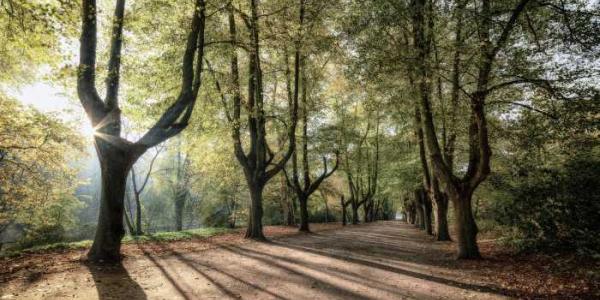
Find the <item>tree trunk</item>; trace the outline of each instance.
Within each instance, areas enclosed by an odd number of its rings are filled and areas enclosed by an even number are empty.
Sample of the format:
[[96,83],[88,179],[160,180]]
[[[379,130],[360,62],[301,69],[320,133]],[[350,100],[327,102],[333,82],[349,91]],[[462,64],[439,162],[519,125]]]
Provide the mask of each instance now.
[[326,210],[325,223],[328,223],[329,221],[329,210],[326,196],[324,199],[325,199],[325,206]]
[[136,217],[135,224],[136,222],[135,231],[135,236],[139,236],[143,234],[142,227],[142,211],[141,207],[140,194],[136,192],[135,194],[136,210]]
[[265,241],[266,239],[263,233],[262,226],[262,217],[263,213],[262,204],[262,200],[263,186],[259,184],[249,183],[250,191],[250,201],[248,225],[245,237],[251,239],[262,241]]
[[415,221],[414,225],[418,228],[423,230],[425,229],[424,224],[424,220],[423,222],[424,216],[422,215],[424,215],[422,206],[420,204],[415,206],[415,212],[416,210],[415,217]]
[[351,204],[352,210],[352,223],[353,225],[357,225],[359,222],[358,210],[358,206],[356,204],[354,200]]
[[300,224],[299,231],[304,232],[310,232],[308,216],[308,209],[307,205],[308,199],[305,197],[301,197],[300,199],[299,197],[300,209]]
[[135,236],[135,229],[134,229],[130,219],[129,213],[126,211],[128,211],[127,207],[124,212],[124,214],[125,224],[127,225],[127,229],[128,229],[130,234]]
[[295,218],[295,201],[293,197],[288,197],[286,206],[287,205],[288,206],[287,215],[287,225],[290,226],[294,226],[296,225]]
[[101,168],[101,177],[102,185],[98,223],[93,244],[88,254],[88,259],[95,262],[120,261],[121,259],[120,251],[121,241],[125,233],[123,218],[124,208],[124,199],[126,187],[126,181],[129,170],[133,162],[128,153],[110,145],[108,143],[97,138],[96,145]]
[[342,217],[342,225],[345,226],[347,225],[347,216],[346,203],[344,201],[344,196],[341,196],[340,201],[341,201]]
[[437,241],[451,241],[448,226],[447,214],[448,208],[448,199],[446,195],[442,193],[438,193],[435,198],[436,206],[436,235]]
[[229,217],[229,227],[232,229],[234,229],[236,225],[237,218],[237,214],[236,212],[237,208],[236,206],[236,202],[235,193],[232,197],[232,202],[231,209]]
[[423,220],[424,222],[424,228],[427,234],[429,235],[433,235],[432,222],[432,202],[425,191],[423,189],[422,194],[422,202],[424,218]]
[[183,212],[185,207],[186,197],[187,197],[186,192],[183,188],[179,187],[176,195],[175,204],[175,230],[178,231],[182,231],[183,229]]
[[416,189],[414,192],[415,201],[416,219],[416,226],[420,229],[425,230],[425,214],[423,200],[420,189]]
[[460,196],[453,199],[456,224],[458,255],[458,259],[477,259],[481,257],[478,247],[476,238],[478,231],[478,229],[472,213],[471,200],[471,193],[462,193]]

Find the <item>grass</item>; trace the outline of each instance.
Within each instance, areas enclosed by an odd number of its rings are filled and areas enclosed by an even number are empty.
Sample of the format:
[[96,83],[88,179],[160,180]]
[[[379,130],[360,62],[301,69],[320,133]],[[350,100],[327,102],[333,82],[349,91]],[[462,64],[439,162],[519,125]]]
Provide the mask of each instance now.
[[160,232],[152,234],[139,236],[128,236],[123,239],[123,243],[132,243],[153,241],[156,242],[168,242],[184,240],[188,240],[200,238],[205,238],[219,235],[231,232],[234,230],[227,228],[223,228],[209,227],[207,228],[201,228],[182,231],[176,232]]
[[[160,242],[171,242],[185,240],[190,240],[204,238],[220,235],[236,231],[234,229],[224,228],[208,227],[175,232],[161,232],[138,236],[125,236],[122,241],[124,244],[133,243]],[[61,242],[49,244],[34,246],[30,248],[10,251],[1,256],[9,257],[16,256],[22,253],[34,253],[61,250],[77,250],[90,248],[92,244],[92,240],[82,240],[84,241],[70,242]]]

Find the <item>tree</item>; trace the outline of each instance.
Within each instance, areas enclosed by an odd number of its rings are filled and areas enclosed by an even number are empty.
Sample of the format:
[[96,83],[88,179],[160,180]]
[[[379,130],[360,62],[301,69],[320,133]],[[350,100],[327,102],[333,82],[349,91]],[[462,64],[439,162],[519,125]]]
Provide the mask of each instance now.
[[447,190],[449,196],[454,205],[457,229],[458,257],[468,259],[480,257],[476,239],[477,233],[477,226],[473,217],[471,199],[474,191],[490,172],[490,161],[491,153],[484,105],[488,94],[488,87],[493,64],[497,54],[504,45],[518,18],[529,1],[525,0],[520,1],[510,14],[508,20],[501,30],[496,41],[491,40],[492,33],[490,23],[491,18],[490,3],[486,0],[482,1],[479,23],[480,37],[480,56],[478,70],[476,90],[469,95],[471,108],[469,131],[469,161],[466,174],[461,178],[456,177],[444,160],[435,130],[430,101],[431,85],[429,80],[430,76],[427,65],[430,48],[430,38],[425,25],[426,17],[431,10],[432,4],[424,0],[414,0],[413,21],[414,45],[417,55],[417,62],[415,69],[420,100],[419,105],[421,112],[423,129],[429,155],[434,171]]
[[312,182],[310,175],[308,140],[308,118],[307,89],[306,91],[307,80],[306,76],[302,76],[302,125],[302,136],[301,140],[302,150],[302,183],[299,178],[298,155],[298,151],[294,151],[292,158],[292,174],[291,179],[284,168],[284,171],[288,185],[292,187],[300,204],[300,225],[299,230],[305,232],[310,232],[309,226],[308,205],[308,200],[313,193],[317,190],[322,182],[337,170],[339,161],[336,154],[336,165],[330,170],[328,170],[327,162],[327,158],[323,156],[323,172]]
[[[371,118],[374,112],[370,110],[366,112],[366,128],[364,134],[360,136],[356,144],[356,149],[353,154],[346,148],[346,171],[350,195],[350,200],[352,211],[352,224],[358,224],[358,210],[362,205],[364,222],[369,222],[374,221],[374,213],[375,211],[374,198],[378,190],[378,182],[380,163],[379,165],[380,155],[380,146],[379,142],[380,136],[380,120],[379,111],[375,111],[376,117],[375,116],[376,128],[373,146],[368,140],[372,125]],[[355,167],[353,171],[350,158],[354,154],[354,160]],[[374,151],[374,155],[370,154]]]
[[[238,13],[242,16],[249,31],[248,68],[248,92],[244,107],[247,111],[247,127],[250,138],[250,144],[248,152],[244,150],[241,137],[241,120],[242,98],[240,87],[240,76],[237,49],[232,50],[230,68],[233,93],[233,113],[226,112],[233,128],[232,133],[235,156],[243,169],[250,193],[250,210],[246,238],[261,240],[265,239],[262,230],[262,217],[263,213],[262,202],[262,195],[265,184],[284,168],[286,163],[295,151],[295,133],[297,120],[299,75],[300,67],[300,49],[296,48],[294,66],[294,96],[289,106],[288,143],[287,149],[278,160],[268,145],[266,128],[267,118],[264,105],[264,92],[263,73],[261,63],[261,54],[259,41],[260,31],[258,12],[258,4],[256,0],[250,0],[250,16],[238,10]],[[233,4],[229,4],[229,33],[232,44],[238,45],[237,29]]]
[[175,178],[173,184],[174,203],[175,213],[175,231],[183,231],[183,215],[187,200],[188,200],[190,192],[189,193],[191,175],[189,170],[190,166],[189,155],[182,153],[181,146],[181,142],[179,142],[177,146],[178,147],[175,159]]
[[145,189],[149,181],[153,168],[155,162],[157,158],[163,149],[164,148],[157,148],[153,156],[152,156],[145,174],[143,178],[139,183],[138,178],[134,166],[132,166],[130,173],[132,191],[134,198],[136,210],[135,217],[135,227],[131,222],[133,214],[131,211],[129,199],[129,195],[126,195],[127,205],[127,210],[125,213],[126,221],[129,222],[128,224],[131,234],[138,236],[143,235],[142,224],[142,214],[141,195]]
[[127,175],[137,159],[148,149],[179,133],[186,127],[192,113],[201,84],[201,76],[204,44],[205,4],[203,0],[196,0],[182,64],[181,89],[176,101],[169,107],[154,125],[137,142],[131,142],[121,137],[121,113],[118,98],[125,9],[125,0],[116,0],[108,65],[108,75],[106,81],[106,97],[102,101],[95,87],[97,31],[97,8],[95,0],[82,0],[82,25],[79,67],[77,82],[77,90],[80,101],[96,132],[94,141],[101,168],[102,186],[100,212],[94,241],[87,258],[99,262],[120,260],[120,244],[125,231],[123,226],[124,198]]

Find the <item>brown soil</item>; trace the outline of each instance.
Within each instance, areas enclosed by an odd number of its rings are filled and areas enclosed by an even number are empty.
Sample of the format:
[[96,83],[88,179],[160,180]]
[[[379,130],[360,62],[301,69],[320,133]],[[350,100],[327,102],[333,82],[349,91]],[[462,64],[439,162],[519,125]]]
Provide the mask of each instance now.
[[482,251],[486,259],[478,261],[456,261],[453,256],[454,244],[449,242],[436,242],[411,225],[390,221],[341,228],[340,224],[314,225],[314,234],[295,234],[296,229],[288,227],[266,227],[266,235],[272,239],[269,243],[250,242],[242,239],[241,232],[205,239],[168,243],[150,243],[125,245],[123,251],[126,257],[122,264],[102,267],[84,264],[84,251],[68,251],[60,253],[32,254],[21,257],[0,261],[0,299],[225,299],[230,298],[253,299],[499,299],[512,297],[527,298],[589,298],[600,297],[598,285],[578,272],[567,274],[552,271],[553,259],[541,256],[514,257],[494,250],[490,245],[482,243]]

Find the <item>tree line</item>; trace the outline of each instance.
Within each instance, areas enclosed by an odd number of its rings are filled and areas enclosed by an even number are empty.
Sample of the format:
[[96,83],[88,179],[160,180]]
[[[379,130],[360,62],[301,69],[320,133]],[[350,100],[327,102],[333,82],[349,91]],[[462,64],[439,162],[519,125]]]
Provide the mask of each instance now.
[[[51,64],[53,82],[76,88],[77,96],[94,129],[94,144],[100,165],[99,215],[89,259],[97,261],[119,261],[121,241],[127,231],[134,235],[144,234],[143,214],[150,211],[143,192],[160,184],[155,175],[169,155],[175,230],[183,230],[185,213],[206,202],[192,200],[196,189],[217,187],[222,198],[208,220],[223,215],[231,228],[241,221],[246,225],[246,238],[264,240],[265,208],[269,216],[276,205],[280,224],[294,225],[299,218],[299,231],[310,232],[311,208],[317,198],[323,199],[325,220],[336,218],[345,225],[395,218],[397,213],[440,241],[456,240],[458,258],[471,259],[480,257],[477,241],[480,223],[493,228],[511,227],[522,244],[563,246],[574,243],[587,252],[597,247],[598,236],[586,240],[585,236],[598,234],[594,222],[573,222],[574,218],[593,219],[599,210],[579,207],[598,207],[594,192],[598,145],[598,92],[595,84],[599,19],[598,6],[584,1],[401,0],[335,1],[288,0],[192,1],[182,3],[146,0],[130,3],[123,0],[97,3],[93,0],[72,1],[29,7],[19,0],[1,2],[8,12],[1,21],[14,32],[25,30],[29,36],[41,36],[54,46],[47,50],[16,35],[6,39],[43,59],[35,65]],[[50,58],[63,39],[79,37],[79,62],[74,65]],[[23,155],[22,149],[8,147],[11,138],[23,144],[42,139],[38,134],[27,139],[14,137],[2,139],[2,159]],[[2,186],[2,202],[14,203],[17,194]],[[23,65],[7,62],[14,74],[27,73]],[[15,210],[2,205],[7,224]],[[63,134],[67,128],[48,129],[46,125],[38,130]],[[17,173],[1,160],[4,176]],[[104,77],[105,87],[97,87],[96,76]],[[48,29],[41,25],[50,22],[58,25]],[[31,25],[18,28],[19,21]],[[58,184],[47,177],[46,184]]]

